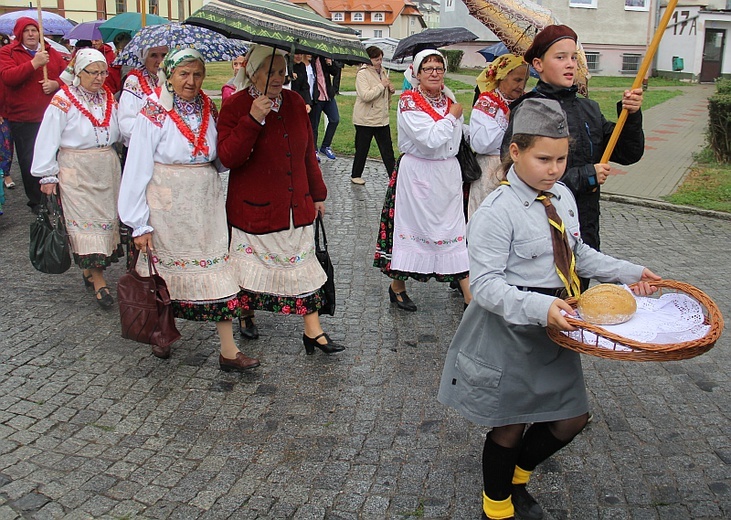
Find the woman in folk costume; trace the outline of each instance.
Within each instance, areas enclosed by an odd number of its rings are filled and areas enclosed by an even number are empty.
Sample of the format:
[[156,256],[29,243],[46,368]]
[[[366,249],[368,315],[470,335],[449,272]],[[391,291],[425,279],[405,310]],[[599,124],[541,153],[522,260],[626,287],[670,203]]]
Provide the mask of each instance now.
[[416,311],[417,307],[406,293],[405,282],[409,277],[424,282],[432,277],[441,282],[458,281],[464,295],[465,306],[472,300],[469,288],[469,265],[466,244],[461,171],[456,156],[462,136],[462,106],[456,102],[452,92],[444,86],[443,80],[446,67],[446,59],[439,51],[427,49],[418,53],[413,62],[415,88],[404,92],[400,98],[397,115],[398,143],[402,156],[396,172],[392,175],[382,213],[374,265],[393,280],[389,288],[389,300],[403,310]]
[[168,46],[157,46],[143,49],[140,57],[143,64],[143,68],[132,69],[127,76],[119,100],[119,123],[125,145],[129,143],[136,116],[145,105],[148,97],[154,92],[158,85],[158,72],[161,64],[168,51]]
[[[151,96],[135,120],[119,196],[119,213],[123,222],[131,228],[135,246],[144,252],[150,247],[158,272],[166,281],[176,317],[192,320],[216,322],[221,345],[219,365],[223,371],[240,371],[258,366],[260,362],[241,353],[234,342],[231,320],[238,316],[238,297],[239,289],[228,253],[228,233],[225,210],[225,192],[215,163],[217,156],[216,110],[213,102],[200,90],[205,74],[204,59],[195,49],[172,50],[166,55],[159,73],[161,86],[159,98]],[[162,359],[170,356],[170,348],[152,346],[153,354]],[[146,257],[138,262],[137,269],[146,276],[148,270]]]
[[498,186],[502,176],[500,150],[504,134],[508,126],[511,102],[523,95],[528,75],[528,67],[522,57],[507,53],[498,57],[478,76],[476,81],[480,94],[475,103],[470,118],[470,146],[478,154],[477,159],[482,171],[482,177],[470,184],[468,207],[468,220],[488,194]]
[[42,193],[49,195],[59,191],[64,210],[64,215],[75,262],[82,269],[85,286],[94,288],[97,302],[102,308],[109,309],[114,302],[104,278],[104,269],[123,255],[119,238],[119,225],[116,209],[121,169],[119,160],[111,145],[120,139],[117,117],[117,107],[112,94],[103,84],[108,73],[106,61],[101,53],[92,49],[83,49],[77,54],[72,85],[61,84],[61,88],[54,96],[45,112],[35,144],[31,173],[40,179]]
[[322,288],[327,278],[315,255],[313,223],[318,213],[324,217],[327,192],[315,154],[313,134],[303,99],[296,93],[282,88],[287,74],[285,57],[270,47],[256,45],[248,52],[243,89],[227,99],[219,121],[219,152],[222,163],[230,168],[227,208],[228,220],[231,225],[231,256],[236,267],[239,283],[243,289],[242,306],[251,311],[256,309],[304,316],[303,343],[307,354],[313,354],[316,347],[327,354],[339,353],[344,347],[332,341],[322,328],[318,312],[322,305]]

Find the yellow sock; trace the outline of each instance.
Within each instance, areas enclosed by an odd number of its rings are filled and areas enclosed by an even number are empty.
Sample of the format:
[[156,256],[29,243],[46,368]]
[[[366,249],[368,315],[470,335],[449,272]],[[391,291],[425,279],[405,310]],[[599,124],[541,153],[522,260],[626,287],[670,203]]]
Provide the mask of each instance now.
[[523,469],[516,465],[515,468],[513,477],[512,484],[516,485],[527,484],[533,471],[527,471]]
[[514,517],[514,508],[512,502],[511,497],[501,501],[497,501],[491,500],[483,491],[483,510],[488,519],[493,520],[501,520]]

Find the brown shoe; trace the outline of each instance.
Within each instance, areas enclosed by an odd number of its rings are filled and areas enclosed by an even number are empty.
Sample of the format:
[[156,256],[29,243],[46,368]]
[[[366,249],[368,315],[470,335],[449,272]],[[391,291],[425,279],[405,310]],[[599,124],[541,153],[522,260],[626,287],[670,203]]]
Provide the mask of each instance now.
[[219,355],[219,363],[220,369],[226,372],[235,371],[242,371],[258,367],[260,363],[258,359],[248,357],[238,351],[236,358],[232,359],[225,358],[221,355]]
[[157,345],[152,345],[152,351],[153,355],[159,358],[164,359],[168,359],[171,355],[171,346],[162,347]]

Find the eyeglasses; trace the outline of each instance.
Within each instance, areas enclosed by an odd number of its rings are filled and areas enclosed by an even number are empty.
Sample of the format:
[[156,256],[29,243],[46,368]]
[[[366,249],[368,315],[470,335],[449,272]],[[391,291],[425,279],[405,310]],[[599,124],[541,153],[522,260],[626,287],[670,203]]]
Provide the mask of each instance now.
[[437,75],[441,75],[445,73],[445,68],[441,67],[425,67],[420,70],[428,75],[431,75],[432,73],[436,73]]
[[106,70],[94,72],[89,71],[85,69],[82,69],[82,71],[90,75],[97,77],[101,77],[106,78],[109,74],[110,73]]

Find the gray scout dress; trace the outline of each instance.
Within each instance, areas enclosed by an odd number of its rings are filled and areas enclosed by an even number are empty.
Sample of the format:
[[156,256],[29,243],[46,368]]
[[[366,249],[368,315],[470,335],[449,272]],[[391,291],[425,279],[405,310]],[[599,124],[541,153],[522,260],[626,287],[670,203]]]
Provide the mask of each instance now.
[[[588,403],[579,353],[558,346],[546,335],[547,314],[554,297],[531,291],[520,290],[519,287],[560,288],[562,284],[555,270],[551,236],[544,206],[536,200],[537,191],[521,181],[512,168],[507,176],[510,185],[501,186],[488,197],[471,219],[468,226],[468,245],[470,261],[470,279],[473,301],[466,311],[448,351],[438,396],[439,402],[454,408],[473,423],[491,427],[533,422],[544,422],[571,418],[588,412]],[[640,279],[643,267],[599,253],[583,243],[580,238],[577,208],[571,192],[560,182],[548,191],[554,195],[552,202],[565,225],[574,254],[578,275],[608,282],[634,283]]]

